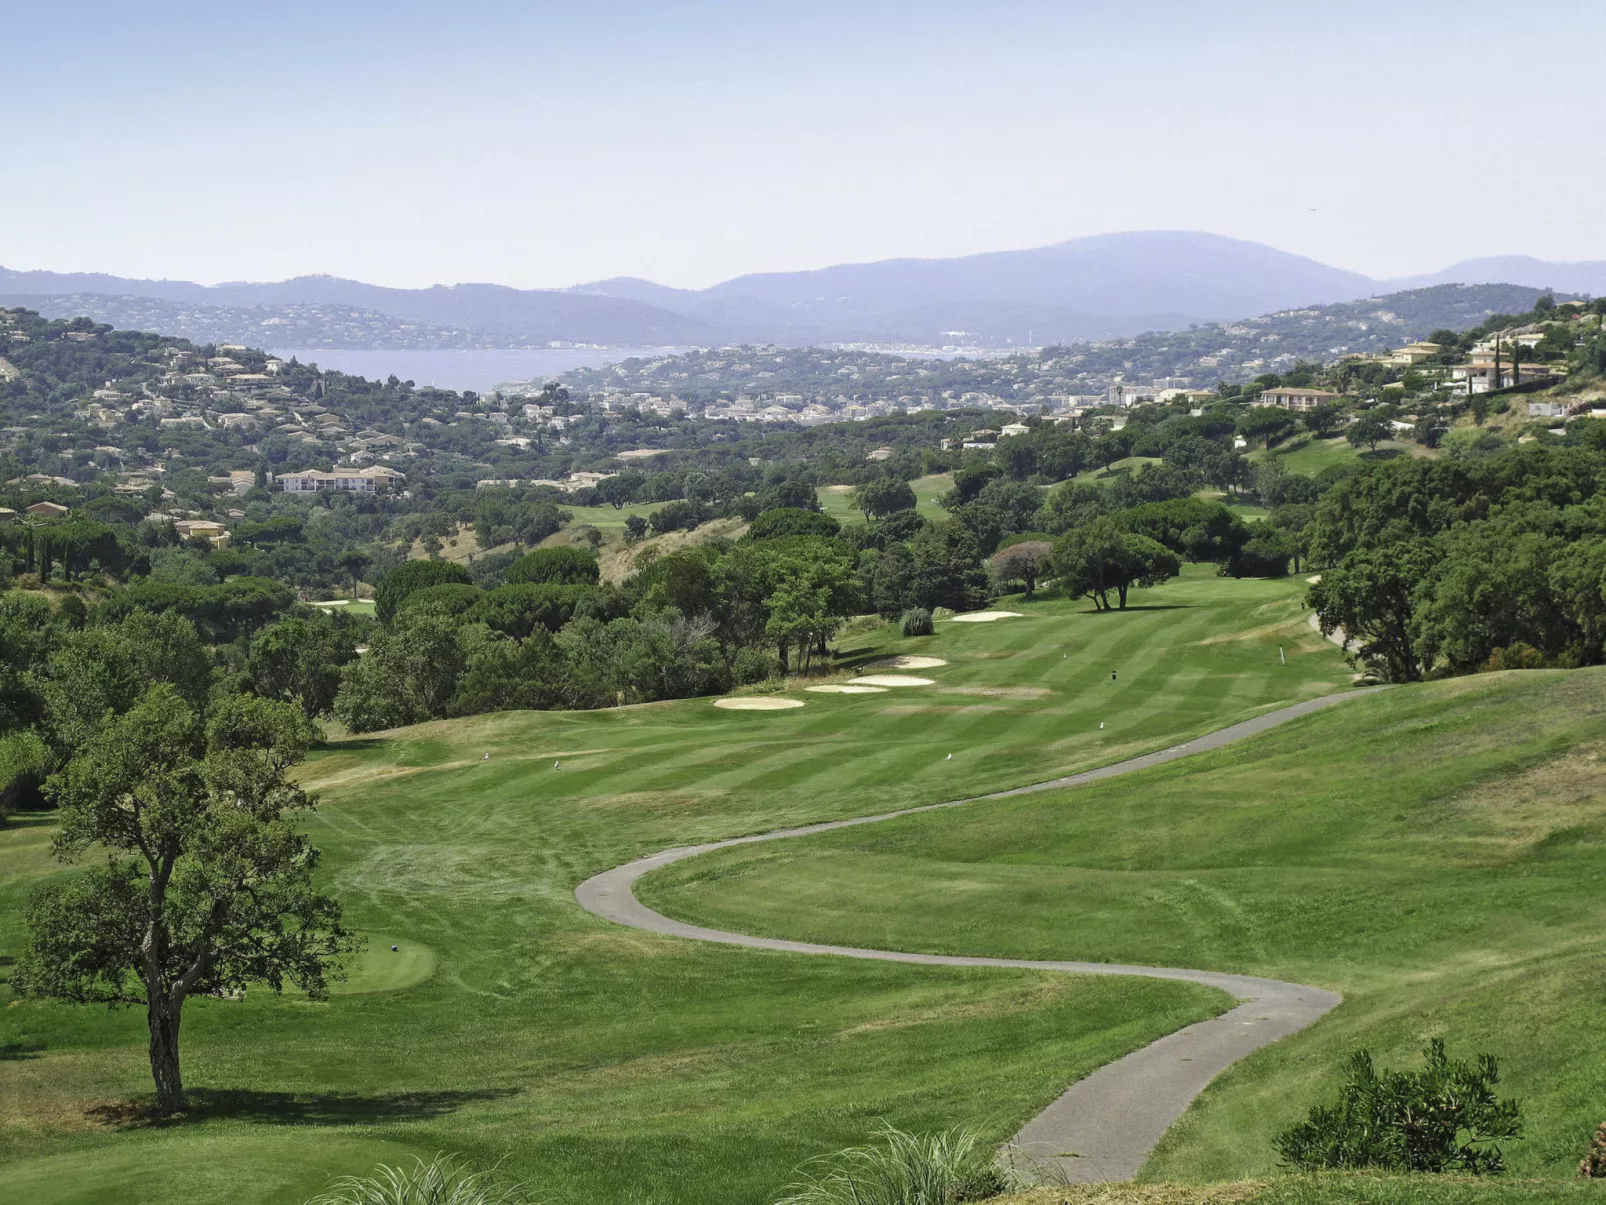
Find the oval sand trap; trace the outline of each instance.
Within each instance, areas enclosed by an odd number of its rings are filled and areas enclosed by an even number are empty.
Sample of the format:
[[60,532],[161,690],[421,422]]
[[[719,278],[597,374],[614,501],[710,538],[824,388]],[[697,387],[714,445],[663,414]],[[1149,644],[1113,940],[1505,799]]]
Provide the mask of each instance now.
[[731,710],[763,711],[790,709],[804,706],[804,701],[785,698],[763,697],[754,697],[750,698],[724,698],[716,700],[714,706]]
[[855,679],[855,685],[883,687],[903,687],[926,686],[935,684],[932,679],[908,675],[888,674],[881,675],[869,675]]
[[953,622],[979,623],[991,622],[1001,619],[1021,617],[1021,612],[1001,611],[986,611],[963,614],[953,616]]
[[866,668],[881,669],[927,669],[945,666],[949,663],[943,658],[921,655],[897,655],[878,659],[868,663]]
[[883,686],[873,685],[866,685],[861,682],[850,684],[825,684],[806,687],[807,691],[816,693],[855,694],[884,693],[887,688]]

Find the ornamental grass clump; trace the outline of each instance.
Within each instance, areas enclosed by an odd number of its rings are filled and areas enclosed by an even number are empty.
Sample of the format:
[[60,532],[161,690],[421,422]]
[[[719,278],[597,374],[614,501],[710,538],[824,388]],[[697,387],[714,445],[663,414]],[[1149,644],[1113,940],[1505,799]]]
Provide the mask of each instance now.
[[325,1193],[309,1201],[306,1205],[536,1205],[520,1185],[500,1183],[494,1171],[476,1172],[470,1170],[454,1155],[437,1155],[428,1163],[416,1157],[411,1169],[380,1164],[369,1175],[342,1177]]
[[930,1134],[915,1134],[888,1127],[879,1131],[875,1145],[848,1149],[804,1164],[804,1180],[787,1188],[789,1194],[776,1205],[953,1205],[990,1199],[1014,1187],[994,1162],[991,1153],[968,1128]]
[[1498,1065],[1493,1055],[1479,1054],[1475,1064],[1448,1059],[1443,1038],[1434,1038],[1425,1051],[1426,1065],[1420,1072],[1377,1070],[1368,1051],[1355,1051],[1346,1062],[1346,1076],[1338,1105],[1314,1107],[1306,1121],[1283,1132],[1273,1142],[1285,1164],[1304,1171],[1372,1169],[1403,1172],[1498,1174],[1505,1170],[1503,1153],[1496,1140],[1518,1138],[1522,1128],[1518,1101],[1497,1099]]
[[900,628],[902,636],[933,636],[934,630],[932,613],[927,608],[917,607],[905,611],[901,620]]

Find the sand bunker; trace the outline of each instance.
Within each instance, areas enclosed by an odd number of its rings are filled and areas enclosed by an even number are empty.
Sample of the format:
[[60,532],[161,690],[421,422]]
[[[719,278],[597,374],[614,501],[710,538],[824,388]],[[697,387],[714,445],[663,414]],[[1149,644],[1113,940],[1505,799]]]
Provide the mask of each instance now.
[[921,655],[897,655],[878,659],[868,663],[866,668],[879,669],[927,669],[941,667],[948,664],[945,659]]
[[785,698],[763,697],[752,697],[750,698],[723,698],[715,701],[715,706],[723,709],[761,711],[791,709],[805,706],[804,701]]
[[927,686],[935,684],[932,679],[908,675],[889,674],[865,676],[855,679],[855,685],[883,687],[902,687]]
[[1001,619],[1021,617],[1020,613],[1008,611],[985,611],[979,612],[955,615],[952,622],[982,623],[995,621]]
[[817,693],[856,694],[883,693],[888,689],[884,686],[872,685],[865,685],[861,683],[851,684],[825,684],[806,687],[807,691]]

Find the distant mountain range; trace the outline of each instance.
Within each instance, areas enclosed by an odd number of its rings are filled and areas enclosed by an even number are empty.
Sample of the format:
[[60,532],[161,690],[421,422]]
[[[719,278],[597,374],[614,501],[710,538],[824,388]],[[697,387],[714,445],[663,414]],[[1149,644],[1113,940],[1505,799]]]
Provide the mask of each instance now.
[[881,342],[998,347],[1108,338],[1343,301],[1443,283],[1503,283],[1592,295],[1606,294],[1606,262],[1552,263],[1518,255],[1470,260],[1426,276],[1384,282],[1251,242],[1193,232],[1136,232],[1077,239],[1043,248],[930,260],[906,259],[742,276],[702,290],[677,289],[634,278],[616,278],[559,290],[522,290],[484,283],[401,290],[325,276],[207,286],[181,281],[140,281],[104,275],[0,270],[0,305],[25,306],[52,317],[84,315],[122,327],[157,329],[204,341],[232,340],[285,347],[526,347],[568,342],[629,346]]

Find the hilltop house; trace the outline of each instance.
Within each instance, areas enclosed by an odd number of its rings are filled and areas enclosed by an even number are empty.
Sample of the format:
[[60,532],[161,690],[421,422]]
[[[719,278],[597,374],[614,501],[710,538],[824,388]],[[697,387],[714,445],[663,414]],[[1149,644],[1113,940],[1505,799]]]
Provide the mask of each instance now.
[[227,546],[230,534],[222,524],[206,520],[180,520],[174,524],[178,534],[182,539],[205,538],[215,547],[219,548]]
[[1335,392],[1304,388],[1280,387],[1263,391],[1254,401],[1253,405],[1265,407],[1275,406],[1287,410],[1301,412],[1314,410],[1321,406],[1337,402],[1342,395]]
[[48,501],[40,501],[25,508],[28,514],[37,518],[60,518],[66,516],[69,512],[69,508],[64,505]]
[[1381,362],[1392,366],[1403,367],[1411,367],[1424,362],[1443,350],[1440,344],[1429,342],[1417,342],[1396,350],[1380,358]]
[[358,469],[336,468],[331,473],[313,470],[297,473],[279,474],[278,479],[285,492],[306,493],[345,491],[363,493],[375,493],[405,479],[405,475],[392,469],[376,467]]

